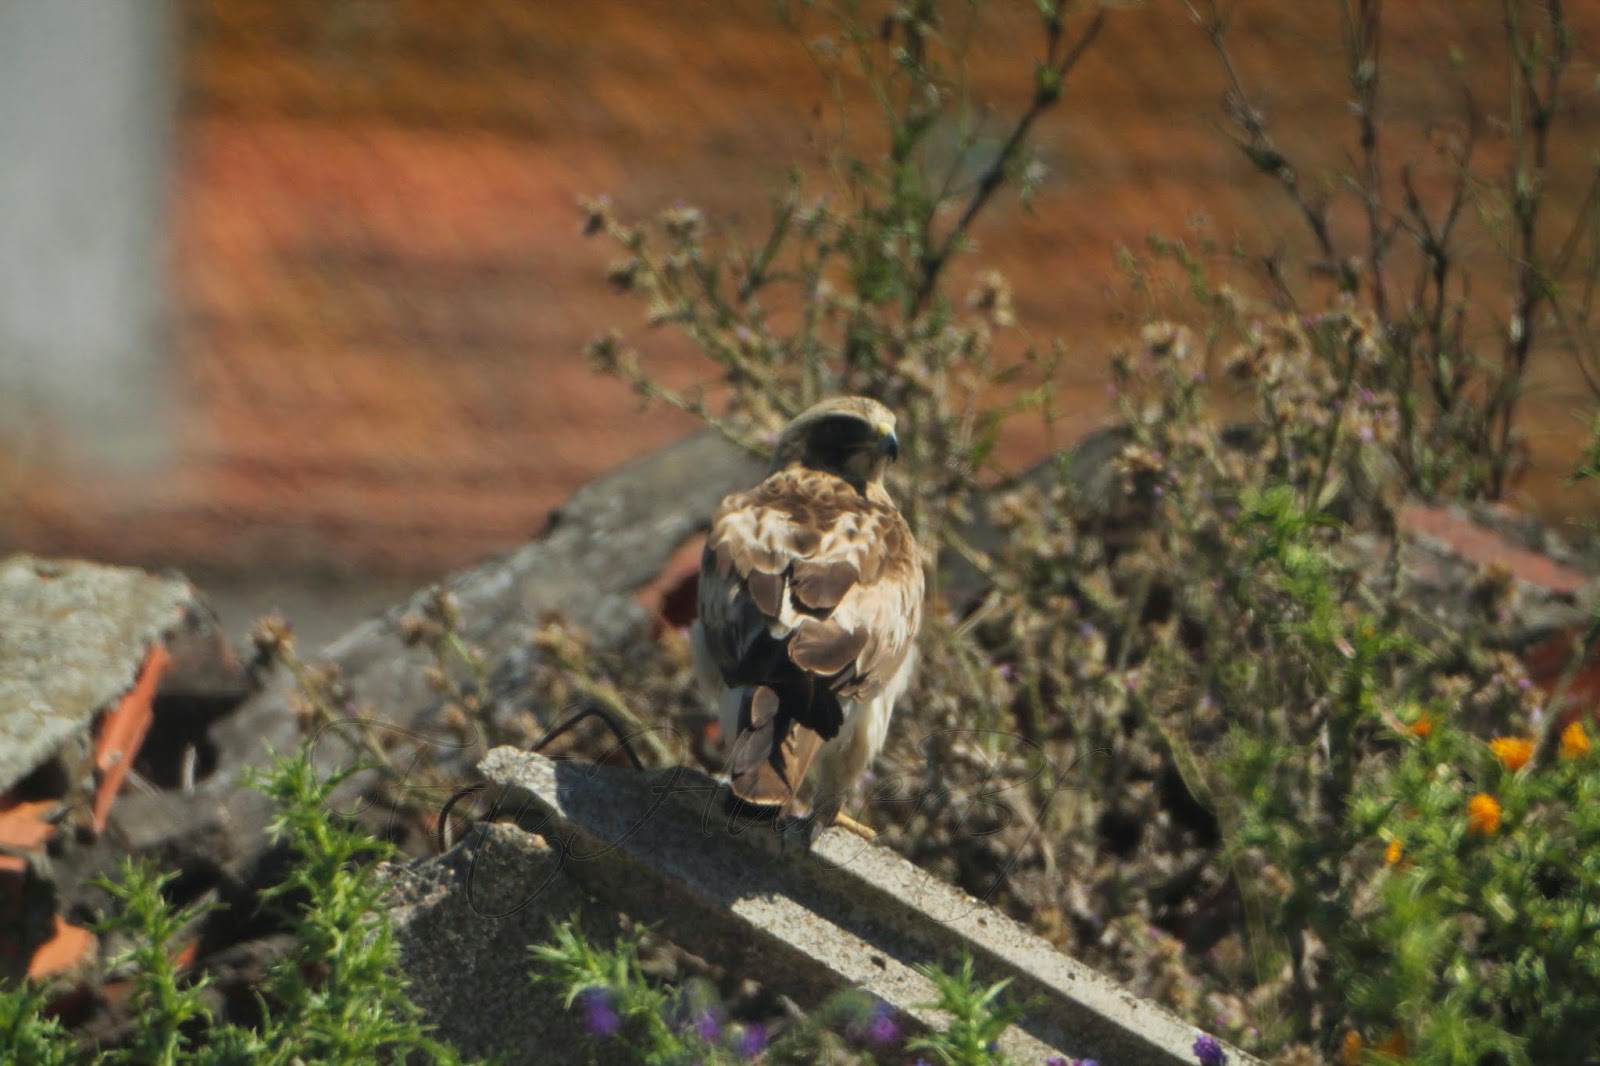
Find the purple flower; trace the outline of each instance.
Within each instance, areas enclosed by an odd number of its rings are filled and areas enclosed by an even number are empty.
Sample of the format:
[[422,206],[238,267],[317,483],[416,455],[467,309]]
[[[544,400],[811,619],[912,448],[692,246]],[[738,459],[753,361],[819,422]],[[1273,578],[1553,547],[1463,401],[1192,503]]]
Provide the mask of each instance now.
[[1212,1036],[1202,1033],[1197,1035],[1192,1051],[1201,1066],[1225,1066],[1227,1058],[1219,1042]]
[[716,1011],[712,1009],[704,1009],[696,1016],[694,1024],[694,1031],[699,1038],[709,1043],[714,1043],[720,1038],[722,1030],[721,1023]]
[[743,1059],[751,1059],[757,1057],[765,1050],[768,1040],[768,1035],[764,1026],[758,1022],[742,1028],[735,1043],[736,1053]]
[[604,1038],[614,1037],[621,1029],[621,1019],[614,1006],[610,992],[604,988],[594,987],[586,989],[580,993],[579,1000],[584,1012],[584,1023],[587,1030],[593,1036]]
[[1069,1066],[1068,1060],[1064,1056],[1054,1055],[1047,1058],[1045,1062],[1045,1066]]
[[893,1008],[882,1000],[876,1000],[864,1022],[851,1025],[846,1032],[847,1037],[856,1043],[880,1048],[895,1043],[900,1037],[899,1027],[894,1017]]

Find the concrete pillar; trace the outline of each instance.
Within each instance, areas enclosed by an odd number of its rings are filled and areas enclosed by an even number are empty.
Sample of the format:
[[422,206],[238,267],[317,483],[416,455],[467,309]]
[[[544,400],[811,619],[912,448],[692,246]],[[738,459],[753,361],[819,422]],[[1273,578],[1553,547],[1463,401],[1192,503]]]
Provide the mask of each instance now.
[[[27,465],[42,458],[75,460],[122,473],[158,468],[170,450],[169,346],[164,320],[167,269],[164,242],[173,154],[178,55],[168,0],[0,0],[0,444]],[[48,446],[49,457],[28,453]]]

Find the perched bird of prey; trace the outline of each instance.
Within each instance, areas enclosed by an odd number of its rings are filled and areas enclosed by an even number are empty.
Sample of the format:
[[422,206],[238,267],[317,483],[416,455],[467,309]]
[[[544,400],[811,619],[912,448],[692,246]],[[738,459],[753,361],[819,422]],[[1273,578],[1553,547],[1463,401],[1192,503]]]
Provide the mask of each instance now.
[[818,826],[838,823],[870,839],[873,831],[842,814],[839,805],[884,744],[892,708],[911,680],[924,591],[921,558],[909,527],[883,485],[884,470],[899,456],[894,416],[885,406],[869,398],[847,397],[820,402],[791,421],[778,440],[768,476],[755,488],[726,497],[713,516],[700,569],[698,615],[692,634],[696,671],[708,696],[717,703],[723,736],[730,742],[728,765],[730,790],[742,803],[783,816],[798,812],[801,788],[815,759],[817,773],[811,804]]

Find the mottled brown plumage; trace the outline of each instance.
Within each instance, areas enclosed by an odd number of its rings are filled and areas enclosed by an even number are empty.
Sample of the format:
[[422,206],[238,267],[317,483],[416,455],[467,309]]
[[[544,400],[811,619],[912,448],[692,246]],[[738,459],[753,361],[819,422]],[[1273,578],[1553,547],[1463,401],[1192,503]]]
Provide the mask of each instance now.
[[883,472],[898,450],[892,413],[871,399],[843,398],[819,404],[795,419],[780,437],[769,476],[753,489],[727,497],[714,515],[702,559],[698,621],[694,629],[696,664],[703,685],[717,702],[725,736],[730,739],[729,776],[732,793],[747,804],[790,812],[814,759],[818,764],[818,805],[836,805],[881,748],[894,702],[909,684],[923,596],[922,562],[909,528],[883,486]]

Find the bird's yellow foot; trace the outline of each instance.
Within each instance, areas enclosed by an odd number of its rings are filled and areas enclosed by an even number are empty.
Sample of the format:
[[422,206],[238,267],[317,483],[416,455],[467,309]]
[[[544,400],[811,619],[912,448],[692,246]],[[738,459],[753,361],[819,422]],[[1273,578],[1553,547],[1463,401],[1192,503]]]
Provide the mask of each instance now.
[[853,818],[841,810],[834,814],[833,824],[838,827],[850,831],[870,843],[875,842],[877,834],[871,827]]

